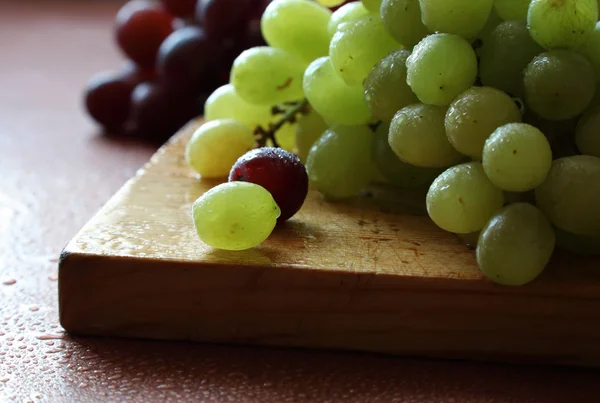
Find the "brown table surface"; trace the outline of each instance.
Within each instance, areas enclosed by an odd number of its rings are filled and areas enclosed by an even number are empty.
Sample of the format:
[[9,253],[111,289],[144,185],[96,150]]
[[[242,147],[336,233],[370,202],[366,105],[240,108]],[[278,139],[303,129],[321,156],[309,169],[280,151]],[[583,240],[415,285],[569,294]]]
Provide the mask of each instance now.
[[308,401],[417,402],[600,402],[600,372],[588,369],[516,367],[459,362],[423,360],[359,354],[144,341],[83,338],[64,336],[57,319],[57,258],[62,247],[127,178],[150,157],[153,149],[137,143],[112,141],[98,135],[95,127],[81,111],[81,90],[88,77],[96,71],[118,67],[122,61],[113,44],[111,26],[118,4],[104,2],[0,1],[0,401],[38,402],[153,401],[296,402]]

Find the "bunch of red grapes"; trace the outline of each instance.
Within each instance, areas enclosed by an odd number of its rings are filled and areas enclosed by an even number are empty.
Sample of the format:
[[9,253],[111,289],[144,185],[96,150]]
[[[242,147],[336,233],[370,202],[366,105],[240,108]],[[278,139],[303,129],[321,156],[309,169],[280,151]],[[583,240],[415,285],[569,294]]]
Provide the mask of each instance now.
[[132,0],[120,9],[116,17],[116,42],[129,61],[120,71],[103,73],[91,78],[85,93],[85,103],[88,113],[107,133],[139,137],[154,141],[163,142],[190,120],[202,114],[204,102],[213,90],[228,82],[231,66],[236,56],[249,47],[264,45],[260,30],[260,16],[271,0]]

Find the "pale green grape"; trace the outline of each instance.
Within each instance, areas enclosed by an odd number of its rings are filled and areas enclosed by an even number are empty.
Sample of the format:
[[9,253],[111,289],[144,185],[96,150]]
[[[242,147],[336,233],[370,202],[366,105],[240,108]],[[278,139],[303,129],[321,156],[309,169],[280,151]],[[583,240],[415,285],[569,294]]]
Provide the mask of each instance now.
[[250,104],[239,97],[236,93],[234,88],[231,84],[227,84],[216,89],[205,102],[204,111],[204,117],[206,121],[210,121],[220,119],[234,119],[253,129],[260,125],[264,125],[273,119],[269,106],[262,106]]
[[306,167],[311,185],[325,196],[332,199],[342,199],[354,196],[360,192],[368,183],[372,176],[372,169],[371,152],[374,135],[368,126],[340,126],[327,130],[315,143],[311,149],[307,158]]
[[336,74],[328,56],[316,60],[308,66],[304,74],[303,86],[306,97],[314,109],[328,122],[333,124],[352,125],[365,124],[371,122],[371,114],[363,96],[363,91],[361,86],[351,87],[345,84],[343,80]]
[[442,229],[459,234],[468,234],[481,230],[493,215],[502,208],[504,200],[502,191],[491,183],[485,174],[481,162],[470,162],[451,167],[439,176],[432,184],[427,195],[427,210],[431,219]]
[[447,34],[434,34],[427,37],[417,44],[407,60],[407,82],[422,103],[436,105],[449,105],[456,96],[474,84],[477,74],[477,57],[471,45],[465,40],[459,36]]
[[245,250],[256,246],[266,240],[273,230],[280,214],[280,210],[270,193],[261,186],[249,182],[235,181],[221,184],[211,189],[198,198],[192,206],[192,213],[196,231],[200,239],[208,245],[218,249],[231,250]]
[[552,163],[552,152],[548,141],[542,132],[530,125],[523,123],[511,123],[500,127],[486,140],[483,152],[483,167],[488,177],[493,184],[506,191],[517,192],[523,192],[534,189],[542,183],[550,170]]
[[523,72],[532,59],[544,51],[530,36],[525,23],[518,21],[506,21],[499,24],[487,37],[479,53],[480,59],[479,71],[481,80],[484,85],[494,87],[515,96],[522,96],[524,92],[523,85]]
[[391,52],[403,48],[386,31],[380,18],[375,15],[369,15],[352,22],[345,23],[339,26],[330,43],[329,54],[336,73],[350,86],[359,86],[375,64]]
[[423,22],[430,32],[438,32],[459,35],[466,39],[471,40],[475,38],[484,26],[492,9],[494,0],[420,0],[420,4]]
[[582,154],[594,156],[600,158],[600,105],[595,105],[586,111],[586,112],[580,119],[577,125],[575,136],[575,140],[577,147]]
[[580,50],[582,54],[584,54],[588,60],[592,65],[595,71],[597,80],[600,81],[600,22],[598,22],[595,27],[595,28],[585,44]]
[[507,21],[514,20],[525,22],[527,21],[527,16],[528,10],[531,0],[494,0],[494,9],[500,18]]
[[327,7],[333,7],[338,6],[344,3],[347,0],[316,0],[317,2],[318,3]]
[[312,146],[319,137],[328,129],[328,125],[320,115],[312,109],[308,114],[300,119],[296,128],[295,138],[298,156],[301,160],[304,163]]
[[536,56],[529,64],[524,73],[525,100],[528,106],[536,113],[542,117],[551,120],[565,120],[579,115],[590,103],[594,96],[595,91],[596,77],[591,65],[582,55],[566,50],[552,50]]
[[366,9],[372,12],[378,12],[381,6],[381,4],[382,0],[361,0],[362,3]]
[[389,124],[380,124],[376,131],[373,146],[373,160],[378,171],[387,181],[396,186],[404,188],[412,188],[431,184],[436,177],[441,173],[441,170],[436,168],[424,168],[415,166],[401,161],[391,148],[388,141]]
[[503,208],[486,224],[480,235],[476,252],[477,261],[481,269],[488,278],[498,284],[517,286],[526,284],[532,281],[541,274],[551,258],[555,245],[555,235],[554,230],[543,213],[533,205],[526,203],[515,203]]
[[406,82],[407,72],[405,63],[410,54],[408,50],[400,50],[390,54],[380,61],[371,71],[365,80],[363,84],[365,91],[365,99],[374,117],[387,122],[391,121],[397,111],[408,105],[418,102],[418,99]]
[[328,25],[328,32],[331,38],[334,35],[340,25],[348,22],[352,22],[361,18],[369,14],[369,12],[363,5],[360,1],[354,1],[346,4],[341,7],[335,11],[332,15]]
[[536,202],[539,207],[556,227],[577,235],[600,236],[600,158],[583,155],[579,155],[557,159],[553,162],[552,167],[546,179],[536,190]]
[[303,99],[302,84],[302,78],[306,64],[300,59],[290,53],[280,49],[269,47],[255,47],[242,52],[235,60],[232,67],[230,81],[239,97],[252,104],[269,106],[292,100]]
[[252,130],[244,124],[232,119],[219,119],[205,123],[196,130],[187,144],[185,155],[186,160],[190,166],[204,178],[210,178],[227,177],[232,166],[238,158],[254,147],[255,142]]
[[307,63],[311,62],[316,58],[328,55],[329,39],[328,25],[332,14],[328,8],[310,0],[274,0],[266,8],[261,19],[261,31],[266,42],[271,46],[285,50],[297,56]]
[[415,45],[424,38],[428,34],[428,30],[423,23],[421,19],[421,13],[419,0],[383,0],[380,11],[383,24],[392,37],[406,47],[411,47]]
[[571,252],[582,255],[600,255],[600,236],[586,236],[573,234],[556,227],[556,243],[558,247]]
[[460,161],[463,157],[452,146],[447,138],[444,126],[444,120],[447,108],[443,107],[421,104],[413,104],[402,109],[396,114],[391,122],[388,139],[390,145],[395,154],[403,161],[416,166],[432,168],[442,168],[447,167]]
[[567,48],[576,49],[584,45],[589,38],[598,20],[598,5],[597,0],[532,0],[528,9],[527,24],[532,38],[543,47],[547,49]]
[[488,39],[491,33],[497,26],[504,21],[498,16],[496,12],[492,9],[484,26],[480,31],[476,38],[482,42],[480,43],[474,42],[473,46],[479,50],[482,44],[485,44]]
[[297,124],[295,123],[286,122],[275,134],[275,138],[280,147],[285,150],[291,152],[295,152],[296,148],[296,132]]
[[484,144],[487,138],[499,127],[507,123],[520,122],[522,118],[520,111],[516,104],[506,93],[491,87],[472,87],[462,93],[451,103],[445,118],[445,129],[450,142],[456,150],[477,160],[481,159]]

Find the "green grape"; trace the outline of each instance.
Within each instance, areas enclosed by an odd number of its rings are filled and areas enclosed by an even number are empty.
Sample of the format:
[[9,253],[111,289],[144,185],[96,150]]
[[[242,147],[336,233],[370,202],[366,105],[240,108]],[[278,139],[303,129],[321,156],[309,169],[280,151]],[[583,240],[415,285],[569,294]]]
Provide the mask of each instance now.
[[459,162],[463,157],[452,146],[447,138],[444,126],[444,119],[447,109],[443,107],[421,104],[414,104],[401,109],[394,117],[391,123],[388,138],[389,144],[396,155],[403,161],[416,166],[431,168],[444,168]]
[[383,24],[391,36],[400,43],[407,47],[412,47],[422,40],[428,34],[428,30],[423,23],[421,19],[421,12],[419,0],[383,0],[380,12]]
[[227,177],[232,166],[238,158],[254,147],[255,142],[252,130],[244,124],[232,119],[219,119],[205,123],[196,130],[187,144],[185,152],[186,160],[190,166],[204,178],[212,178]]
[[422,21],[430,32],[438,32],[458,35],[468,40],[474,39],[485,25],[493,6],[494,0],[420,0],[420,6],[422,14]]
[[343,199],[357,195],[368,183],[372,176],[372,169],[371,153],[373,138],[373,132],[366,126],[338,126],[328,130],[317,140],[311,149],[307,158],[306,167],[311,185],[326,197],[333,199]]
[[549,49],[565,48],[570,49],[577,49],[584,45],[593,31],[598,19],[598,5],[597,0],[532,0],[528,9],[527,24],[531,37],[544,48]]
[[576,116],[583,112],[593,99],[596,86],[596,77],[591,65],[582,55],[566,50],[552,50],[536,56],[529,64],[524,72],[525,101],[532,110],[542,117],[551,120],[565,120]]
[[361,1],[365,8],[371,12],[378,12],[381,6],[382,0],[361,0]]
[[600,81],[600,22],[596,24],[595,28],[590,36],[588,40],[585,44],[580,50],[583,55],[589,60],[595,70],[597,81]]
[[600,158],[583,155],[579,155],[557,159],[553,162],[552,167],[546,179],[536,190],[536,202],[539,207],[556,227],[577,235],[600,236]]
[[529,6],[532,0],[494,0],[494,9],[498,16],[504,20],[508,21],[513,20],[525,22],[527,21],[527,17]]
[[517,286],[526,284],[532,281],[541,274],[551,258],[555,245],[555,235],[554,230],[542,212],[533,205],[526,203],[515,203],[503,208],[486,224],[480,235],[476,252],[477,261],[484,274],[493,282],[504,285]]
[[373,160],[378,171],[387,181],[396,186],[406,188],[420,187],[425,185],[429,186],[437,176],[441,173],[441,169],[426,168],[418,167],[401,161],[391,148],[388,142],[389,124],[380,124],[376,131],[373,146]]
[[335,11],[332,15],[328,25],[328,32],[331,38],[334,35],[338,28],[341,24],[355,21],[369,14],[369,12],[363,5],[360,1],[354,1],[346,4],[341,7]]
[[556,236],[556,242],[557,246],[565,250],[581,255],[600,255],[600,236],[588,236],[572,234],[559,228],[555,228]]
[[296,148],[296,132],[297,124],[295,123],[286,122],[275,134],[275,138],[280,148],[290,152],[295,152]]
[[479,72],[482,83],[487,86],[494,87],[515,96],[522,96],[524,92],[523,83],[523,72],[532,59],[544,51],[530,36],[525,23],[517,21],[506,21],[499,24],[488,36],[479,52],[480,60]]
[[375,64],[391,52],[403,48],[386,31],[379,17],[374,15],[369,15],[352,22],[342,24],[332,38],[329,49],[330,60],[336,72],[349,86],[359,86]]
[[600,158],[600,106],[595,104],[592,108],[588,109],[584,115],[580,119],[577,125],[575,135],[575,140],[578,150],[583,154],[598,157]]
[[542,183],[550,170],[552,163],[552,152],[548,141],[542,132],[533,126],[523,123],[510,123],[496,129],[490,137],[486,140],[483,152],[483,166],[487,176],[494,185],[506,191],[517,192],[524,192],[534,189]]
[[408,50],[400,50],[390,54],[380,61],[371,71],[365,80],[363,84],[365,91],[365,99],[374,117],[387,122],[391,121],[396,112],[406,106],[418,102],[418,99],[406,82],[407,73],[406,66],[406,61],[410,54]]
[[474,42],[473,46],[480,49],[483,43],[484,45],[489,39],[489,37],[494,29],[504,21],[498,16],[496,12],[492,9],[484,26],[476,37],[482,42],[480,43]]
[[363,96],[363,91],[361,86],[351,87],[345,84],[343,80],[336,74],[328,56],[316,60],[308,66],[304,74],[303,86],[306,97],[313,108],[328,122],[333,124],[350,125],[368,124],[371,120],[371,114]]
[[486,176],[481,163],[477,162],[468,162],[451,167],[444,172],[432,183],[427,195],[427,210],[431,219],[442,229],[459,234],[468,234],[481,230],[494,214],[502,208],[504,202],[502,190],[494,186]]
[[297,148],[297,155],[304,164],[309,153],[310,149],[317,139],[328,129],[328,125],[320,115],[312,109],[308,114],[300,119],[296,127],[295,140]]
[[211,189],[198,198],[193,204],[192,213],[196,231],[200,239],[209,246],[219,249],[228,250],[243,250],[252,248],[263,242],[272,232],[280,214],[280,210],[270,193],[262,187],[253,183],[241,181],[234,181],[221,184]]
[[271,46],[285,50],[297,56],[308,64],[317,58],[328,54],[330,36],[328,30],[328,26],[332,13],[328,8],[310,0],[274,0],[266,8],[261,19],[261,31],[266,42]]
[[469,43],[459,36],[447,34],[434,34],[427,37],[417,44],[407,60],[407,82],[422,103],[434,105],[449,105],[456,96],[474,84],[477,74],[477,56]]
[[302,77],[306,64],[292,54],[283,50],[270,47],[254,47],[241,53],[235,60],[232,67],[230,81],[239,97],[252,104],[269,106],[292,100],[303,99],[302,84]]
[[234,88],[231,84],[227,84],[216,89],[205,102],[204,111],[204,117],[206,121],[210,121],[220,119],[234,119],[253,129],[260,125],[264,125],[269,122],[272,118],[270,107],[254,105],[246,102],[237,95]]
[[499,127],[507,123],[520,122],[522,118],[520,111],[515,103],[508,95],[501,91],[490,87],[472,87],[462,93],[451,103],[445,118],[445,129],[450,142],[456,150],[477,160],[481,160],[484,144],[487,138]]

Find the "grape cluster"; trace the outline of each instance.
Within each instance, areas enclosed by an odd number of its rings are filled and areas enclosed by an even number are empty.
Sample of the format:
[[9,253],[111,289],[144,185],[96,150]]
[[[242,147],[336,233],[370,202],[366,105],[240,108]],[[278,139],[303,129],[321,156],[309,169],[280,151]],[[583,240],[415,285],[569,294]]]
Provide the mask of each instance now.
[[[255,146],[274,145],[295,152],[305,164],[310,184],[328,199],[343,199],[356,196],[371,182],[383,182],[399,188],[425,188],[425,208],[434,223],[474,245],[480,269],[495,283],[520,286],[534,280],[543,271],[557,246],[577,253],[600,254],[600,91],[596,90],[600,77],[600,27],[597,0],[365,0],[346,3],[333,12],[325,6],[341,2],[321,0],[273,0],[261,16],[261,30],[268,46],[255,47],[241,53],[234,61],[229,82],[210,95],[205,106],[208,127],[222,127],[221,141],[227,142],[232,155],[225,159],[205,148],[203,156],[226,172],[242,150],[234,151],[235,134],[241,127],[228,131],[232,119],[245,127],[244,146],[254,133]],[[289,180],[288,187],[293,189],[297,182]],[[211,220],[209,214],[195,220]]]
[[240,52],[248,48],[264,44],[258,25],[261,14],[270,0],[167,0],[158,1],[146,0],[131,0],[118,11],[115,23],[115,40],[127,59],[122,71],[101,73],[91,79],[85,91],[85,105],[90,116],[109,133],[133,135],[160,142],[167,139],[192,118],[202,114],[204,101],[214,89],[227,82],[233,61]]

